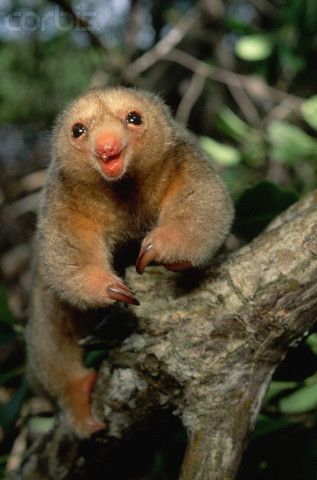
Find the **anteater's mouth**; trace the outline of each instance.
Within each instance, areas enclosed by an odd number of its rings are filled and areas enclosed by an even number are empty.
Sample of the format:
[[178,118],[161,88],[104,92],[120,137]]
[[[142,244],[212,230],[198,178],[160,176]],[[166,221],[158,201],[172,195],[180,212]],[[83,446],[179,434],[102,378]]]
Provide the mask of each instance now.
[[113,179],[119,178],[121,176],[124,169],[124,155],[122,151],[120,151],[120,152],[114,155],[106,156],[106,155],[102,158],[100,158],[100,162],[101,168],[106,177]]

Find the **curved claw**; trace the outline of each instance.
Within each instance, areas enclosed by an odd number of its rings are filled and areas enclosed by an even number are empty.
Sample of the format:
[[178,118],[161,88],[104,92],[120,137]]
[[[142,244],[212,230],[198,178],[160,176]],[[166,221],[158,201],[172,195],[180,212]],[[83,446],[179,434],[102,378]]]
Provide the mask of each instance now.
[[142,274],[147,265],[155,259],[157,255],[157,253],[155,249],[153,244],[149,244],[149,245],[142,246],[141,250],[140,251],[139,256],[136,263],[136,269],[137,273]]
[[124,283],[119,283],[121,284],[114,285],[110,285],[109,289],[110,288],[114,287],[116,288],[120,288],[118,289],[125,290],[127,292],[131,293],[129,287]]
[[184,261],[184,262],[173,263],[169,264],[163,264],[163,265],[166,269],[171,271],[176,272],[192,268],[192,264],[189,262]]
[[140,305],[140,303],[134,296],[126,286],[122,284],[118,285],[112,285],[107,288],[107,291],[110,297],[111,298],[116,301],[120,301],[128,303],[134,305]]

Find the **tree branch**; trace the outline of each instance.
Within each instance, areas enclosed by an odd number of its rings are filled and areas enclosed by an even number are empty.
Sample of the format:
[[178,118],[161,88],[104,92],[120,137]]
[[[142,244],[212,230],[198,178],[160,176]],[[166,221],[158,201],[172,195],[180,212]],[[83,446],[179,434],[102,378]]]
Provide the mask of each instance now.
[[202,77],[198,74],[194,73],[179,104],[176,114],[176,119],[180,121],[185,124],[186,124],[189,118],[192,109],[202,92],[205,84],[205,77]]
[[298,109],[303,100],[299,97],[292,95],[270,86],[264,81],[259,78],[252,77],[235,73],[215,66],[210,65],[181,50],[175,48],[164,56],[164,60],[172,61],[189,69],[196,73],[228,86],[241,89],[242,88],[251,94],[257,97],[273,100],[275,102],[288,101],[290,108]]
[[91,40],[93,45],[106,51],[106,46],[91,28],[89,20],[78,15],[70,3],[65,0],[53,0],[56,5],[58,6],[73,19],[76,26],[80,27],[87,32]]
[[[189,440],[180,478],[184,480],[234,480],[249,432],[253,426],[264,394],[273,372],[289,347],[309,330],[317,319],[317,192],[314,192],[279,216],[259,237],[215,266],[208,272],[177,275],[157,267],[149,268],[145,275],[139,277],[131,267],[127,273],[127,279],[142,304],[129,315],[134,327],[123,341],[110,349],[108,359],[101,367],[94,396],[94,409],[108,423],[108,431],[102,436],[105,447],[114,440],[123,438],[157,409],[170,408],[180,417],[188,432]],[[21,478],[36,478],[39,466],[45,464],[45,455],[52,454],[52,448],[43,443],[32,465],[25,460],[22,468],[31,468],[32,476]],[[51,470],[47,478],[59,480],[58,471]],[[60,466],[60,458],[49,464]],[[74,457],[68,469],[73,472]],[[65,428],[61,422],[61,432]]]
[[195,9],[191,9],[183,16],[179,20],[171,29],[160,41],[156,43],[154,47],[143,54],[127,67],[124,73],[126,79],[132,81],[139,75],[163,58],[179,43],[198,21],[200,17],[199,12]]

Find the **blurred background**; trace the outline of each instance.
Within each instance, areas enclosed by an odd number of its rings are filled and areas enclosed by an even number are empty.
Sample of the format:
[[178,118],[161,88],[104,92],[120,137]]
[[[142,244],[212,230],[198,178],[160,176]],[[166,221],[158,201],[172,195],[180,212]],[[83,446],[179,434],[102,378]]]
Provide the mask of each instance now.
[[[279,213],[316,186],[317,146],[317,6],[316,0],[151,0],[90,0],[86,1],[0,0],[0,390],[0,475],[17,467],[30,441],[50,428],[53,422],[49,405],[28,393],[24,377],[25,354],[23,332],[27,314],[30,279],[29,268],[32,236],[34,231],[38,195],[49,159],[49,134],[56,116],[68,102],[87,88],[118,84],[131,85],[152,90],[160,94],[171,107],[177,119],[192,130],[226,183],[236,204],[236,219],[229,243],[235,248],[252,239]],[[285,359],[274,376],[241,468],[239,479],[312,480],[317,478],[317,333],[311,332]],[[182,430],[175,420],[165,430],[157,433],[144,464],[132,478],[153,479],[176,479],[185,440]]]

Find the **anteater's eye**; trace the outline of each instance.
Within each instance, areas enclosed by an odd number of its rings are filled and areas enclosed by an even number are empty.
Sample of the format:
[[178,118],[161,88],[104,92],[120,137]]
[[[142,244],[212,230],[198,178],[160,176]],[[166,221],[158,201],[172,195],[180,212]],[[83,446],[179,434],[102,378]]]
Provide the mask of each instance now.
[[128,113],[126,117],[126,122],[129,124],[137,125],[141,125],[143,122],[141,115],[138,112],[132,111]]
[[87,130],[86,126],[81,123],[77,123],[73,125],[72,130],[72,134],[74,138],[77,138],[84,134]]

